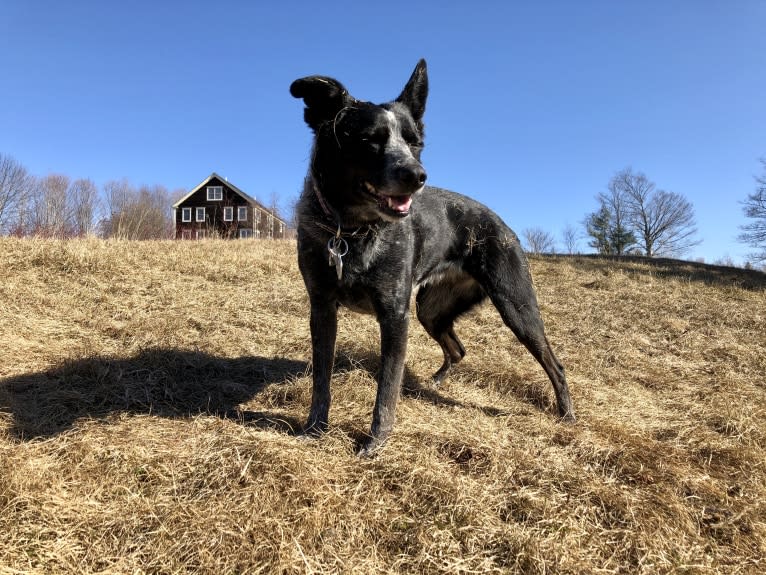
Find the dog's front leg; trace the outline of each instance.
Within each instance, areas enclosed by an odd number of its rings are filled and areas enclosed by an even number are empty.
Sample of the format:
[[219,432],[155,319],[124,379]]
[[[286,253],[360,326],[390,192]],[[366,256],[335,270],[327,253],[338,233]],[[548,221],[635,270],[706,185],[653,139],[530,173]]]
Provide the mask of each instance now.
[[370,438],[359,452],[361,456],[369,456],[386,441],[391,432],[395,422],[395,414],[401,388],[406,354],[409,317],[408,310],[403,310],[386,316],[380,319],[381,339],[381,366],[371,428]]
[[312,339],[312,354],[313,382],[311,408],[304,432],[309,435],[317,435],[327,430],[331,397],[330,388],[330,382],[334,359],[337,328],[337,306],[335,302],[326,302],[318,303],[312,302],[311,308],[310,327]]

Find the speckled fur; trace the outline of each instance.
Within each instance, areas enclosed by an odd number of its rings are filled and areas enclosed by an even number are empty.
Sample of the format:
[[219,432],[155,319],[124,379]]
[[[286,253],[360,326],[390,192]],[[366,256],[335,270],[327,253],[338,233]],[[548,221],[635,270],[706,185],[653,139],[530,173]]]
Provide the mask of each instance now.
[[[298,208],[298,259],[311,304],[313,387],[312,404],[305,430],[308,434],[322,433],[327,427],[330,403],[330,381],[334,357],[338,307],[342,305],[359,312],[375,314],[381,326],[381,367],[369,441],[360,450],[366,455],[382,445],[393,428],[406,355],[410,300],[415,289],[418,319],[443,350],[444,362],[433,378],[439,383],[466,353],[453,328],[454,321],[488,296],[510,329],[541,364],[553,384],[560,416],[569,422],[575,419],[564,371],[546,337],[525,255],[514,232],[491,210],[466,196],[424,185],[426,174],[420,160],[424,134],[423,117],[428,89],[426,65],[421,60],[397,100],[379,105],[354,99],[337,80],[317,75],[297,80],[291,86],[292,95],[305,101],[304,119],[315,134],[310,170]],[[337,227],[348,246],[341,280],[328,262],[327,243]]]

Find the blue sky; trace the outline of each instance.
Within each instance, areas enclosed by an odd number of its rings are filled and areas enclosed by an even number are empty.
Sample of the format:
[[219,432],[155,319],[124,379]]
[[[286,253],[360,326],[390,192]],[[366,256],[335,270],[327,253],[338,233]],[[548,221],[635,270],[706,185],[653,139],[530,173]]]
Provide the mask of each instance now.
[[302,102],[289,97],[289,84],[298,77],[317,73],[339,78],[357,98],[379,102],[396,98],[420,56],[428,60],[431,91],[426,114],[427,144],[423,157],[430,183],[473,196],[493,208],[518,232],[537,226],[558,236],[567,223],[578,227],[613,174],[626,166],[645,173],[658,187],[683,194],[694,204],[702,244],[687,255],[712,261],[727,256],[741,264],[749,249],[735,240],[744,219],[740,203],[753,190],[766,150],[766,2],[759,0],[622,0],[454,2],[449,1],[323,2],[66,1],[2,0],[0,7],[0,151],[13,157],[38,176],[53,172],[93,179],[99,186],[112,178],[190,190],[214,170],[264,202],[276,194],[285,202],[298,194],[307,165],[311,139],[302,119]]

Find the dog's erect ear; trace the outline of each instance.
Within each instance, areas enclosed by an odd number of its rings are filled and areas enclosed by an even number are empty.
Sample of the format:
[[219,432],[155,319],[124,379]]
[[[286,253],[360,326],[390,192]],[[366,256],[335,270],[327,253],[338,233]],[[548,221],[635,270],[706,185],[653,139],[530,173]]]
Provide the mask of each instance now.
[[400,95],[396,101],[404,104],[409,108],[415,120],[419,122],[422,118],[424,114],[428,92],[428,81],[426,60],[421,59],[416,66],[408,82]]
[[304,113],[304,118],[307,124],[316,132],[323,123],[334,119],[340,110],[354,102],[354,100],[343,85],[335,79],[322,76],[312,76],[295,80],[290,87],[290,92],[293,97],[303,99],[306,106]]

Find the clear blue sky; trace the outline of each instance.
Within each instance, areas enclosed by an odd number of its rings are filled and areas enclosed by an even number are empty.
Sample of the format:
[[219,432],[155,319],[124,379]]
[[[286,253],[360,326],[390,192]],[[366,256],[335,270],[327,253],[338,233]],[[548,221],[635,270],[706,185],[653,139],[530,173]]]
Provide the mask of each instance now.
[[11,155],[37,176],[53,172],[92,179],[99,185],[125,176],[135,184],[161,184],[171,189],[194,187],[214,170],[264,202],[276,193],[285,201],[298,194],[309,158],[310,135],[302,120],[302,104],[288,95],[290,81],[309,74],[334,75],[358,98],[379,102],[396,97],[420,56],[428,60],[431,91],[426,115],[427,143],[423,158],[432,184],[469,194],[493,208],[518,232],[536,226],[558,235],[567,223],[578,226],[614,172],[628,166],[643,172],[661,188],[685,194],[695,208],[702,244],[689,255],[712,261],[727,255],[740,264],[749,250],[735,239],[744,220],[740,203],[754,188],[753,176],[761,172],[759,157],[766,156],[766,0],[533,1],[323,2],[67,1],[0,0],[0,152]]

